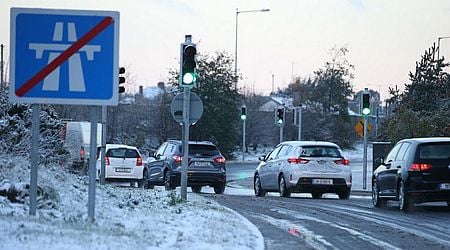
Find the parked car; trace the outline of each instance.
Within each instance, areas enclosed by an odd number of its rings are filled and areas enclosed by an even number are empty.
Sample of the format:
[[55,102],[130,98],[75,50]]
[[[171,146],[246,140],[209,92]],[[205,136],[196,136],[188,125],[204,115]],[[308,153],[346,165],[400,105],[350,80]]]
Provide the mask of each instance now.
[[372,178],[372,199],[374,207],[384,207],[388,200],[398,200],[400,209],[406,212],[416,203],[436,201],[445,201],[450,207],[450,137],[440,138],[421,138],[405,139],[398,142],[387,155],[385,159],[378,159],[380,165],[374,172]]
[[311,141],[288,141],[283,142],[276,146],[274,150],[266,156],[260,157],[261,161],[255,171],[254,176],[254,190],[256,196],[263,196],[268,192],[279,192],[281,197],[288,197],[293,193],[311,193],[312,197],[316,199],[321,198],[324,193],[337,193],[340,199],[349,199],[352,182],[352,175],[348,160],[343,157],[339,146],[331,142]]
[[[90,152],[90,122],[67,122],[63,128],[63,132],[64,146],[68,151],[70,156],[68,160],[68,164],[71,171],[83,174],[87,174],[89,156]],[[97,145],[100,145],[101,141],[102,131],[102,124],[97,122]]]
[[[144,169],[142,156],[137,148],[133,146],[124,145],[116,144],[106,144],[105,155],[105,181],[124,182],[130,182],[133,187],[137,182],[139,186],[143,186],[144,182],[143,175]],[[98,149],[98,155],[96,164],[97,170],[97,179],[99,179],[101,171],[101,151],[99,146]]]
[[[226,168],[225,159],[217,147],[213,143],[206,141],[189,141],[189,152],[188,175],[187,185],[192,188],[192,192],[201,192],[202,186],[209,186],[213,187],[216,194],[221,194],[224,192],[226,183]],[[153,155],[153,159],[148,161],[145,165],[144,174],[146,182],[146,187],[151,188],[155,185],[164,185],[166,190],[170,190],[180,185],[181,180],[182,162],[183,153],[182,142],[178,140],[169,140],[161,145]]]

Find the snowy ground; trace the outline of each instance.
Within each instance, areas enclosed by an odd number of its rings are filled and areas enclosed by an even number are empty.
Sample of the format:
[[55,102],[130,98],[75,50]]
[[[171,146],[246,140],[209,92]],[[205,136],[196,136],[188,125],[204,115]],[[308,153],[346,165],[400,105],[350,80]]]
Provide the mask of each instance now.
[[[57,166],[50,168],[40,167],[38,181],[41,193],[38,197],[38,214],[34,217],[29,215],[29,199],[26,186],[30,178],[29,162],[19,158],[1,156],[0,164],[0,249],[178,249],[264,249],[263,237],[258,229],[242,216],[212,201],[188,192],[188,202],[179,201],[179,191],[167,192],[160,188],[148,190],[110,185],[96,185],[96,214],[94,223],[89,223],[87,216],[88,178],[71,174]],[[11,195],[11,190],[17,190],[16,195]],[[10,194],[9,199],[4,195],[8,190]],[[18,201],[11,202],[14,196]]]

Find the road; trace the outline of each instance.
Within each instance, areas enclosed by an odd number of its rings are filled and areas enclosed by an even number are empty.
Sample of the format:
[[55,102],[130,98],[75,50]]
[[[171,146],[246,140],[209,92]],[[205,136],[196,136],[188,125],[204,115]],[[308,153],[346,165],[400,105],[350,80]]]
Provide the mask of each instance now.
[[227,173],[229,183],[224,195],[216,195],[204,188],[204,195],[234,210],[244,216],[259,228],[265,239],[266,249],[387,249],[450,249],[450,208],[443,203],[430,203],[416,206],[415,211],[407,214],[399,211],[397,202],[389,202],[387,208],[383,209],[373,208],[369,195],[352,195],[350,200],[339,200],[336,195],[328,194],[322,199],[312,199],[309,194],[295,194],[290,198],[282,198],[276,193],[270,193],[265,197],[255,197],[253,194],[251,177],[256,164],[236,164],[228,164]]

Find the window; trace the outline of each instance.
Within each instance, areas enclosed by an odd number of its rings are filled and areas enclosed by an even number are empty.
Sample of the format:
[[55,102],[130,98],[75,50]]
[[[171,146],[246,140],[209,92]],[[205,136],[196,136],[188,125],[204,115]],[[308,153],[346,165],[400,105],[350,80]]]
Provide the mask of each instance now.
[[155,156],[159,156],[157,155],[161,156],[163,155],[166,147],[167,147],[167,143],[165,143],[161,145],[158,149],[155,154]]
[[329,146],[302,146],[300,152],[300,157],[331,157],[340,158],[342,157],[340,152],[338,148]]
[[403,143],[403,144],[400,149],[396,157],[395,156],[395,161],[401,161],[405,160],[406,156],[406,153],[410,145],[410,143]]
[[139,156],[138,152],[136,150],[123,148],[115,148],[113,149],[109,149],[107,153],[106,154],[107,157],[116,158],[138,158]]
[[210,145],[191,144],[189,146],[189,155],[204,156],[215,156],[220,154],[220,153],[216,146]]
[[282,146],[283,145],[280,145],[276,147],[266,158],[266,160],[271,160],[276,159],[277,156]]
[[287,156],[291,150],[292,147],[288,145],[283,145],[278,154],[278,157]]
[[431,143],[423,144],[419,146],[419,155],[420,159],[446,159],[450,158],[450,142],[445,142],[443,143]]
[[395,158],[399,150],[403,143],[398,143],[400,144],[396,144],[394,147],[389,153],[386,158],[385,162],[388,163],[392,162]]

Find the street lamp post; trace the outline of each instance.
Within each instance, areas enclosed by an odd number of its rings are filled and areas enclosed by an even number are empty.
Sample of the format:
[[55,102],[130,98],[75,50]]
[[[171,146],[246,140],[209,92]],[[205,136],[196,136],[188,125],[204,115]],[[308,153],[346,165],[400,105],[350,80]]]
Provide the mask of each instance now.
[[440,46],[440,40],[442,39],[446,39],[450,38],[450,36],[445,36],[447,37],[438,37],[438,41],[437,56],[439,60],[440,58],[439,59]]
[[[236,16],[235,21],[236,19],[235,26],[236,24],[235,31],[235,63],[234,76],[237,77],[237,56],[238,38],[238,14],[242,13],[259,12],[266,12],[270,11],[270,9],[266,9],[252,10],[239,11],[237,7],[236,9]],[[237,80],[236,78],[235,86],[235,90],[237,90]]]

